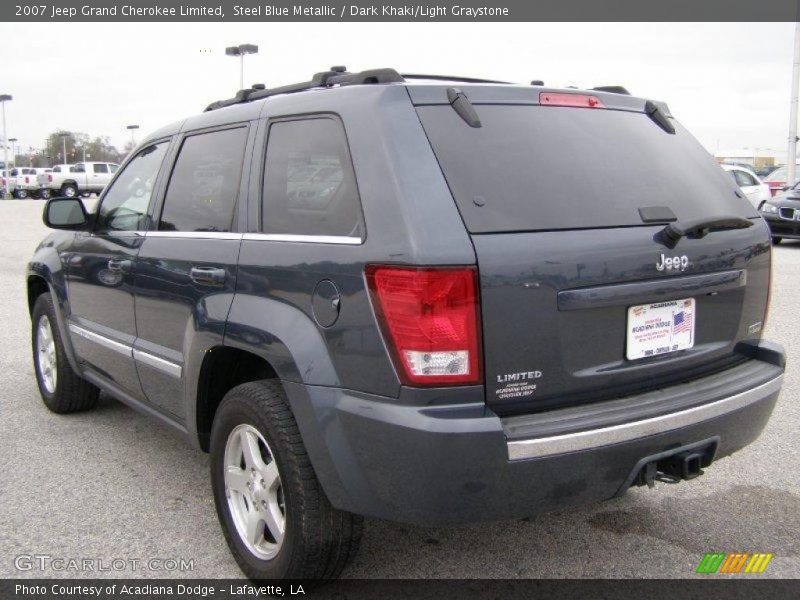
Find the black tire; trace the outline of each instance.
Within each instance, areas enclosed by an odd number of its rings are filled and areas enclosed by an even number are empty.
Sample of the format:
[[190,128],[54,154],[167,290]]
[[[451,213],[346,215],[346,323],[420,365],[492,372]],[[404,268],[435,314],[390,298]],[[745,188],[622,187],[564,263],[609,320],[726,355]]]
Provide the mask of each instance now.
[[[100,389],[78,376],[72,369],[67,358],[57,323],[55,310],[50,294],[46,293],[39,296],[35,303],[32,318],[32,345],[34,369],[39,389],[43,402],[50,411],[61,414],[82,411],[93,408],[97,404]],[[55,350],[56,374],[55,385],[52,391],[47,388],[40,367],[40,358],[37,349],[39,334],[39,324],[45,316],[49,323]]]
[[780,237],[773,236],[772,239],[772,243],[773,245],[777,245],[781,243],[783,239],[784,238]]
[[60,195],[64,197],[68,197],[73,198],[78,196],[78,190],[76,184],[63,184],[60,190]]
[[39,194],[39,198],[45,200],[49,199],[52,195],[52,194],[51,190],[47,188],[44,188],[40,190]]
[[18,188],[13,191],[13,197],[17,199],[27,199],[28,195],[27,190],[26,190]]
[[[211,434],[211,478],[217,512],[228,546],[244,574],[251,579],[330,579],[338,577],[346,564],[357,553],[362,531],[362,518],[333,508],[325,495],[311,465],[297,425],[279,381],[267,380],[239,385],[226,395],[216,413]],[[272,559],[265,560],[250,551],[238,532],[228,504],[224,477],[226,444],[232,431],[243,425],[254,427],[267,442],[278,468],[285,511],[285,533],[279,549]]]

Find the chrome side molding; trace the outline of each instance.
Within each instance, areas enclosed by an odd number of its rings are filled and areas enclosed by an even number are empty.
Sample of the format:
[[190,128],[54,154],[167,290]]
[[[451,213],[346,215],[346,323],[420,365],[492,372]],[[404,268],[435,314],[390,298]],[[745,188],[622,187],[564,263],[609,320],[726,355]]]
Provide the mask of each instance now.
[[70,332],[103,347],[121,354],[136,361],[149,366],[163,373],[178,379],[182,376],[182,366],[131,346],[111,339],[105,336],[101,335],[70,322],[69,327]]

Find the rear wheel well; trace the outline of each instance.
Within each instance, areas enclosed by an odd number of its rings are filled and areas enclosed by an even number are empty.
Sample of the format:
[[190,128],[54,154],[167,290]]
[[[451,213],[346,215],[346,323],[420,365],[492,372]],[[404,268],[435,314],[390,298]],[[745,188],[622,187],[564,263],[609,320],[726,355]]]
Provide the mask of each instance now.
[[277,375],[273,367],[265,359],[249,352],[226,346],[218,346],[207,352],[201,368],[198,386],[196,414],[198,437],[201,449],[209,451],[211,428],[217,408],[228,391],[239,384],[266,379],[276,379]]
[[47,283],[43,277],[33,275],[29,277],[27,283],[28,298],[29,314],[32,315],[34,306],[39,296],[49,292],[49,288]]

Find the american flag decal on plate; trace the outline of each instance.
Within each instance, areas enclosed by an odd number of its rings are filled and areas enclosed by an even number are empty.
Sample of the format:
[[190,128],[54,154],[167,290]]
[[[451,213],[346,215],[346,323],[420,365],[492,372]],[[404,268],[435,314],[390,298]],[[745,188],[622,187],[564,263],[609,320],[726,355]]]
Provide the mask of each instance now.
[[685,311],[680,311],[674,315],[673,334],[677,334],[686,331],[691,331],[693,327],[693,318],[692,314]]

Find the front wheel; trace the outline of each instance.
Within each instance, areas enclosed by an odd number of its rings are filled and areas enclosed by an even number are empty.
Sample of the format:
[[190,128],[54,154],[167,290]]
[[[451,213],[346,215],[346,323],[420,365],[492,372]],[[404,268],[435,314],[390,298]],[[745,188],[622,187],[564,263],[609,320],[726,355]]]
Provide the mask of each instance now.
[[27,190],[18,188],[16,189],[15,189],[13,193],[13,197],[17,199],[26,199],[28,196]]
[[34,368],[41,397],[48,409],[56,413],[70,413],[89,409],[95,406],[99,397],[99,389],[76,374],[69,364],[57,324],[55,309],[50,294],[43,294],[36,300],[32,316],[32,344]]
[[224,398],[215,416],[211,434],[211,478],[217,512],[228,545],[244,574],[252,579],[325,579],[338,577],[345,565],[357,551],[361,534],[362,518],[331,507],[312,468],[296,423],[279,382],[270,380],[244,384],[232,389]]
[[77,187],[73,184],[64,184],[61,188],[61,196],[66,197],[72,198],[78,196],[78,191]]

